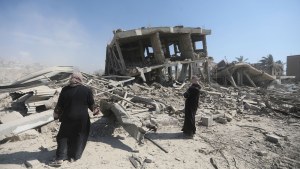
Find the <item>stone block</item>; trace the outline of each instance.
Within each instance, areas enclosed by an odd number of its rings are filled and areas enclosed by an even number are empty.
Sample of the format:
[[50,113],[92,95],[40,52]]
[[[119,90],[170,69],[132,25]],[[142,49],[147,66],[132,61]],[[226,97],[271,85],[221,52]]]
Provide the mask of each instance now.
[[213,122],[213,118],[211,117],[202,117],[201,120],[201,125],[209,127],[210,126],[212,126]]
[[258,156],[267,156],[268,153],[265,151],[258,151],[256,152]]
[[273,134],[267,134],[266,137],[267,135],[266,140],[273,143],[278,143],[280,138],[277,136]]
[[215,119],[215,121],[222,124],[226,124],[227,122],[227,118],[225,117],[219,117]]
[[154,160],[153,156],[147,156],[144,161],[147,163],[153,163],[154,161]]
[[231,115],[225,115],[226,118],[228,122],[231,122],[233,118],[232,117]]
[[25,166],[28,168],[40,168],[42,165],[39,161],[35,159],[36,160],[31,160],[25,161]]

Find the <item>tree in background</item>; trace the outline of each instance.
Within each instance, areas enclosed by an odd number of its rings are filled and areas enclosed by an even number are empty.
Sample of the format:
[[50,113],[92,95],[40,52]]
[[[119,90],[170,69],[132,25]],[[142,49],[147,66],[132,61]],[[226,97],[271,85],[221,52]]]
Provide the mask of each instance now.
[[269,55],[262,57],[263,58],[259,61],[263,70],[264,70],[268,73],[272,75],[283,75],[283,62],[280,60],[279,60],[275,62],[272,55],[270,53]]
[[247,58],[245,58],[242,56],[238,57],[236,57],[237,61],[241,63],[245,62],[249,59]]

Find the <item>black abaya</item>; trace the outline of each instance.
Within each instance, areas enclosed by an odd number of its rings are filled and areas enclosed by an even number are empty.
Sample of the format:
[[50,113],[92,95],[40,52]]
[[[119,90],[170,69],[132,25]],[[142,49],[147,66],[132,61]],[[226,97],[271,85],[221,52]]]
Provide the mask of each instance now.
[[192,84],[184,94],[185,99],[186,97],[185,106],[185,115],[184,124],[182,130],[185,134],[187,134],[192,135],[196,133],[195,120],[195,116],[197,111],[199,98],[200,94],[200,89],[201,89],[200,85],[196,84]]
[[73,87],[69,86],[64,87],[61,92],[58,101],[57,105],[55,109],[56,112],[63,112],[59,120],[62,122],[56,139],[58,145],[56,153],[56,159],[59,160],[72,159],[76,160],[80,159],[85,148],[89,134],[90,130],[90,118],[88,112],[88,107],[92,111],[94,103],[93,95],[90,89],[82,85],[78,85]]

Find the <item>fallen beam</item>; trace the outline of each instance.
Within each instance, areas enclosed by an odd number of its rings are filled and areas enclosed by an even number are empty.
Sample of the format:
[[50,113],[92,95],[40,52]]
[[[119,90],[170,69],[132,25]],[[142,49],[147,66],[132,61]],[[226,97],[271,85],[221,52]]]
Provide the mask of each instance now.
[[150,138],[145,135],[145,138],[152,142],[152,143],[158,147],[163,151],[166,153],[168,153],[168,151],[156,142]]
[[[127,97],[131,97],[132,98],[131,101],[135,103],[140,103],[147,104],[151,105],[155,107],[155,111],[156,113],[160,113],[160,111],[159,104],[151,99],[137,96],[129,94],[128,93]],[[119,95],[123,95],[126,93],[119,91],[114,91],[114,92]],[[146,107],[142,107],[140,108],[144,108]],[[124,100],[122,97],[121,98]],[[126,99],[125,100],[126,102]]]
[[49,110],[36,114],[31,115],[23,118],[8,122],[8,123],[0,125],[0,140],[2,140],[6,138],[11,137],[27,130],[41,126],[53,121],[53,110]]
[[145,131],[139,126],[142,126],[142,124],[139,125],[140,122],[138,122],[132,118],[130,116],[118,103],[114,103],[111,108],[112,111],[116,117],[118,121],[119,122],[120,122],[123,128],[134,138],[140,143],[142,143],[144,139],[144,137]]

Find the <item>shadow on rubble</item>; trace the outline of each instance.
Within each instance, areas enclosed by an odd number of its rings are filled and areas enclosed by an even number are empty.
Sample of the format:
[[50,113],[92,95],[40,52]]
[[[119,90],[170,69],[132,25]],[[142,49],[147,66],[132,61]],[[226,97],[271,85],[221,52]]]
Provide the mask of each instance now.
[[182,133],[184,132],[178,132],[174,133],[147,133],[147,137],[148,137],[152,139],[159,139],[163,140],[176,139],[184,139],[188,138]]
[[50,161],[55,157],[55,151],[57,150],[53,150],[49,151],[42,151],[36,152],[22,151],[16,152],[9,154],[0,154],[0,164],[18,164],[22,165],[23,164],[27,161],[33,160],[37,160],[42,163],[46,164]]
[[90,136],[88,140],[88,141],[97,142],[101,142],[110,145],[111,147],[120,149],[125,151],[132,152],[133,150],[131,147],[123,143],[118,137],[114,137],[113,134],[115,130],[116,129],[120,127],[115,123],[115,118],[113,117],[103,117],[91,124],[91,129]]

